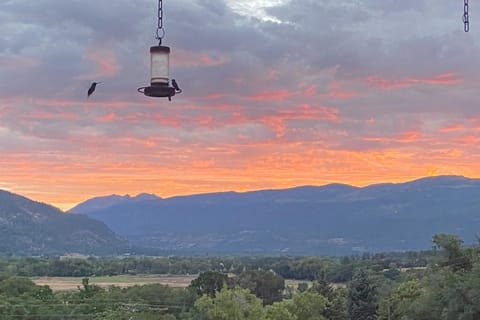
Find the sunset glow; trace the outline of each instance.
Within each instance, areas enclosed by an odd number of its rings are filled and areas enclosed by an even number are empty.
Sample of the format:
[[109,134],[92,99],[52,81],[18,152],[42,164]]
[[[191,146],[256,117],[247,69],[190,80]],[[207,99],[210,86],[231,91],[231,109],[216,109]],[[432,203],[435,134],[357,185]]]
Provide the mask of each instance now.
[[[165,44],[172,47],[170,77],[177,79],[184,92],[171,101],[149,98],[137,93],[135,89],[149,82],[149,47],[156,44],[153,37],[156,15],[156,1],[116,1],[114,7],[105,0],[71,1],[66,6],[54,0],[38,1],[18,0],[0,3],[0,26],[13,32],[0,35],[0,188],[66,209],[89,198],[101,195],[151,193],[164,197],[211,192],[288,188],[293,186],[344,183],[358,186],[386,182],[403,182],[426,176],[449,174],[480,178],[480,79],[478,75],[480,30],[464,33],[457,4],[427,0],[428,6],[413,2],[380,4],[371,0],[352,1],[165,1],[164,8],[167,19]],[[405,28],[404,22],[421,17],[422,28]],[[91,81],[102,82],[90,98],[85,94]],[[36,35],[25,40],[24,33]]]

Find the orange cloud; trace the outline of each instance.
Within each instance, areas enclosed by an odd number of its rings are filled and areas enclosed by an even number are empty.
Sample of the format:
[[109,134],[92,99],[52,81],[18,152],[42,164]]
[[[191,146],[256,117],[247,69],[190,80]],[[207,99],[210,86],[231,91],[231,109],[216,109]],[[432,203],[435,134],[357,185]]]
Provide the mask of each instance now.
[[95,120],[98,122],[112,122],[116,120],[117,118],[113,112],[111,112],[101,116],[97,117]]
[[120,68],[117,61],[116,57],[113,51],[109,49],[99,46],[90,46],[85,49],[83,56],[86,59],[94,63],[95,67],[95,71],[91,74],[82,76],[77,79],[97,79],[105,77],[111,77],[115,75],[119,72]]
[[385,90],[393,90],[402,88],[409,87],[420,84],[437,85],[455,85],[462,82],[463,80],[457,77],[456,73],[445,73],[432,78],[417,78],[413,77],[402,79],[386,79],[379,76],[369,76],[367,79],[368,84],[373,87],[378,89]]
[[406,132],[402,132],[396,139],[397,141],[405,143],[414,142],[419,140],[419,132],[413,131],[404,131]]
[[329,89],[327,93],[322,95],[321,94],[321,98],[334,99],[349,99],[351,98],[360,95],[357,92],[341,90],[339,86],[338,81],[333,81],[329,84],[328,89]]
[[280,101],[285,99],[293,95],[292,93],[287,90],[274,90],[270,91],[267,91],[261,92],[253,96],[246,97],[249,99],[259,101]]
[[138,112],[134,113],[129,113],[125,115],[121,116],[111,113],[95,118],[99,122],[109,122],[114,121],[118,122],[139,123],[143,123],[147,122],[154,123],[158,125],[172,127],[180,127],[182,123],[181,117],[177,116],[168,115],[160,112],[155,112],[147,113]]
[[314,120],[337,121],[339,120],[339,113],[336,109],[323,106],[318,106],[304,103],[299,105],[293,109],[282,109],[272,114],[259,116],[258,120],[274,130],[278,138],[284,135],[287,129],[286,122],[290,120]]
[[54,112],[42,111],[37,111],[35,112],[29,112],[22,115],[20,116],[24,119],[33,120],[39,120],[56,119],[75,120],[79,118],[77,114],[67,112],[59,111]]
[[202,116],[198,116],[194,119],[194,123],[199,126],[212,128],[214,123],[214,117],[210,115],[200,115]]
[[223,94],[210,94],[208,95],[203,99],[210,100],[217,100],[226,96]]
[[366,141],[377,142],[385,143],[389,142],[408,143],[415,142],[420,140],[420,133],[416,131],[405,131],[403,132],[402,132],[396,136],[392,137],[384,137],[386,136],[378,137],[373,136],[361,138]]
[[465,136],[458,138],[455,140],[457,143],[469,145],[474,145],[478,144],[479,141],[480,143],[480,137],[478,136],[469,135]]
[[165,116],[160,114],[156,114],[152,117],[156,123],[163,126],[175,127],[179,128],[182,124],[182,120],[177,116]]
[[337,109],[319,105],[314,105],[306,103],[299,105],[295,111],[295,115],[288,111],[280,111],[280,114],[285,115],[289,115],[290,119],[299,119],[314,120],[318,120],[339,121],[339,112]]
[[454,85],[463,82],[463,79],[459,79],[456,74],[457,73],[445,73],[432,78],[413,78],[410,80],[419,83],[424,83],[434,85]]
[[460,131],[464,130],[466,128],[462,125],[454,124],[455,125],[451,125],[440,128],[440,132],[444,132],[444,133]]
[[349,99],[351,98],[359,95],[358,93],[349,91],[333,91],[321,96],[322,98],[339,99]]
[[468,120],[471,124],[474,130],[479,131],[480,131],[480,116],[473,116],[475,117],[471,117],[467,118]]

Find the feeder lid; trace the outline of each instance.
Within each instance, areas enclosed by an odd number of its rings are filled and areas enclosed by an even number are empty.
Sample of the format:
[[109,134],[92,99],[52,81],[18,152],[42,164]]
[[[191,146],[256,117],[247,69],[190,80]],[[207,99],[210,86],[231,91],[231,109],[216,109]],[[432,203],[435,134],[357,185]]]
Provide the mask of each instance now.
[[154,46],[150,47],[150,53],[170,53],[170,47],[166,46]]

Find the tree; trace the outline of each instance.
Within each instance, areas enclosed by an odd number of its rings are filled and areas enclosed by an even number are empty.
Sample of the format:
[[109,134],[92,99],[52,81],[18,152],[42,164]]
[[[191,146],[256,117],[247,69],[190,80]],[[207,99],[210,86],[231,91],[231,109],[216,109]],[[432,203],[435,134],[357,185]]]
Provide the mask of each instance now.
[[422,294],[422,289],[418,280],[410,280],[399,284],[399,285],[394,288],[386,298],[382,302],[379,313],[380,315],[380,319],[393,320],[415,319],[412,308],[415,304]]
[[317,279],[319,280],[315,281],[310,289],[312,291],[318,293],[323,296],[329,299],[334,295],[334,290],[330,284],[326,282],[326,281],[322,279]]
[[177,315],[189,308],[192,307],[195,301],[198,297],[193,291],[179,288],[170,287],[166,285],[156,284],[149,284],[147,285],[130,287],[122,290],[123,297],[129,301],[137,302],[146,306],[153,306],[161,308],[163,307],[176,306],[168,312]]
[[27,278],[21,277],[10,277],[0,282],[0,294],[7,296],[19,296],[25,293],[35,291],[37,287],[33,281]]
[[235,288],[233,289],[229,289],[218,292],[214,298],[210,297],[206,294],[199,298],[195,303],[195,307],[203,318],[206,320],[264,320],[264,311],[261,300],[256,297],[246,289]]
[[302,320],[324,320],[328,319],[324,315],[328,301],[325,297],[315,292],[306,292],[304,293],[299,293],[293,297],[293,304],[291,308],[291,312],[295,315],[297,319]]
[[82,281],[82,287],[78,287],[80,297],[85,298],[91,298],[98,294],[103,292],[104,291],[100,286],[93,284],[93,285],[89,283],[89,278],[83,278]]
[[199,296],[206,294],[211,297],[214,298],[216,293],[226,286],[228,280],[228,276],[222,273],[209,271],[210,272],[205,272],[200,274],[197,278],[192,281],[189,288],[194,290]]
[[263,301],[264,305],[268,305],[274,302],[282,300],[282,295],[285,288],[285,280],[280,276],[271,271],[261,270],[252,270],[241,273],[237,281],[239,286],[243,288],[248,289],[259,298]]
[[454,235],[444,234],[435,234],[433,238],[434,247],[442,250],[444,258],[440,264],[443,266],[447,266],[451,268],[455,272],[461,270],[471,270],[472,266],[472,262],[469,258],[466,253],[462,248],[463,241]]
[[334,290],[334,292],[332,296],[328,298],[328,303],[325,311],[325,315],[327,319],[332,320],[348,320],[346,305],[347,298],[347,293],[345,288],[339,288]]
[[383,272],[383,275],[387,278],[394,281],[399,279],[401,274],[401,272],[400,270],[395,263],[390,263],[388,267],[388,269]]
[[349,288],[347,306],[349,317],[353,320],[373,320],[377,319],[377,294],[375,285],[372,282],[365,270],[361,269],[354,274]]
[[317,258],[305,258],[295,262],[294,266],[293,266],[296,278],[299,279],[311,280],[312,281],[318,278],[320,274],[324,271],[325,265],[324,260]]
[[35,298],[42,301],[49,301],[54,300],[55,296],[52,289],[48,286],[46,285],[42,286],[36,286],[36,287],[33,293],[32,293]]
[[286,301],[276,302],[271,305],[266,306],[266,319],[269,320],[299,320],[295,314],[293,314],[293,301],[291,300],[284,300]]
[[459,272],[453,272],[450,268],[446,268],[438,270],[433,270],[432,274],[428,276],[428,280],[420,298],[413,304],[412,313],[412,319],[429,320],[445,319],[446,320],[473,320],[480,319],[480,264],[475,263],[471,271]]
[[345,305],[346,299],[346,295],[343,289],[335,289],[328,283],[324,279],[320,279],[315,281],[312,286],[309,290],[317,293],[323,296],[327,299],[327,303],[326,308],[324,314],[327,319],[332,320],[343,320],[347,318],[346,313]]

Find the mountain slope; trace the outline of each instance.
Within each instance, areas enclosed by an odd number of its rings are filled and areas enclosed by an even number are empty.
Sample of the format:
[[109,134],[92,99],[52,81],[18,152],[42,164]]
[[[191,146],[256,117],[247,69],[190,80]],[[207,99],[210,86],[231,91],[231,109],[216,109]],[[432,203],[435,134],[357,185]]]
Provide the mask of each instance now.
[[228,192],[120,203],[98,210],[89,211],[84,213],[107,224],[111,229],[137,244],[167,250],[186,252],[245,252],[272,253],[276,252],[334,254],[346,254],[354,252],[371,251],[413,250],[430,248],[432,235],[439,232],[457,233],[470,244],[480,229],[480,180],[454,176],[441,176],[397,184],[381,184],[360,188],[337,184],[315,187],[311,186],[280,190],[268,190],[242,193]]
[[121,239],[116,235],[103,223],[92,219],[84,215],[72,215],[64,213],[58,209],[46,204],[40,203],[12,193],[0,190],[0,254],[60,254],[69,253],[100,254],[112,254],[127,251],[129,247],[126,241]]

